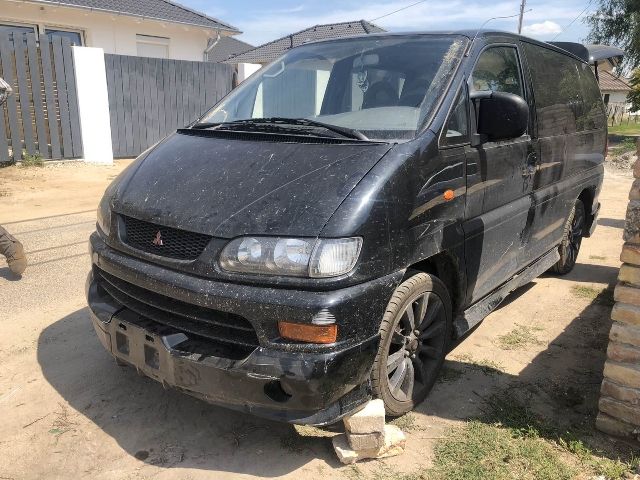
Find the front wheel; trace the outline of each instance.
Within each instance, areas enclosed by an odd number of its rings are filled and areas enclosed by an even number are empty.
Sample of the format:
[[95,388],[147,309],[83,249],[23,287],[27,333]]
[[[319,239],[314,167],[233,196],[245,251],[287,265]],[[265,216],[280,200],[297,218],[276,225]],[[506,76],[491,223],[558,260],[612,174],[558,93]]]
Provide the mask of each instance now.
[[380,344],[371,375],[371,379],[374,395],[384,401],[386,412],[391,416],[400,416],[410,411],[418,404],[424,400],[434,384],[444,361],[452,332],[451,305],[450,297],[444,284],[434,276],[424,273],[416,273],[401,284],[394,293],[389,303],[380,328],[381,337]]
[[552,267],[552,271],[558,274],[563,275],[567,274],[572,271],[576,263],[584,232],[586,223],[585,207],[581,200],[577,200],[568,218],[566,223],[562,242],[558,248],[560,256],[560,260]]

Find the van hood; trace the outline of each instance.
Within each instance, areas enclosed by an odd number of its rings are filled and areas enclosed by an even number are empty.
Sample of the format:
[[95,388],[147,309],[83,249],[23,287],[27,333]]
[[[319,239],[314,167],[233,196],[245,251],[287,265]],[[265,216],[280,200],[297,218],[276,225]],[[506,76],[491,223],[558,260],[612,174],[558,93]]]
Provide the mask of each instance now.
[[162,225],[224,238],[231,238],[242,235],[282,235],[311,237],[318,236],[334,212],[361,179],[392,147],[387,144],[321,144],[266,142],[176,133],[154,148],[123,180],[116,188],[111,203],[115,212]]

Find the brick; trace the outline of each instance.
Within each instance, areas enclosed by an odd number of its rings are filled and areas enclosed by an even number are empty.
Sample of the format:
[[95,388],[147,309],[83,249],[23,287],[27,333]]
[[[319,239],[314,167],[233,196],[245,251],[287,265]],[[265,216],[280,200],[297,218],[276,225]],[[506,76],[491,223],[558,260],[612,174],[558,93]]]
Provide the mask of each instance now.
[[604,370],[604,377],[609,380],[613,381],[617,384],[632,388],[640,388],[640,368],[633,365],[616,363],[609,360],[605,363]]
[[640,327],[628,324],[618,322],[614,322],[611,328],[609,337],[611,341],[628,344],[634,346],[640,346]]
[[620,302],[617,302],[614,306],[612,310],[611,318],[615,321],[623,323],[640,327],[640,307],[633,305]]
[[611,360],[616,362],[627,363],[640,364],[640,347],[636,347],[626,344],[622,344],[615,342],[610,342],[607,351],[607,357]]
[[344,418],[345,429],[350,433],[363,434],[379,432],[383,432],[385,427],[385,411],[383,401],[379,399],[375,399],[370,401],[359,411],[353,415]]
[[371,458],[385,458],[402,454],[406,445],[406,437],[399,428],[392,425],[386,425],[383,429],[384,444],[379,448],[360,450],[356,450],[350,447],[347,434],[343,434],[333,437],[332,441],[334,449],[340,461],[344,464],[352,464],[360,460]]
[[623,264],[621,268],[620,267],[619,277],[618,277],[621,282],[624,282],[635,286],[640,287],[640,268],[632,265],[627,264]]
[[629,194],[629,199],[632,200],[640,200],[640,180],[636,179],[634,181]]
[[609,397],[626,403],[632,406],[640,407],[640,389],[630,388],[619,385],[604,378],[601,389],[601,395],[604,397]]
[[640,201],[636,200],[631,200],[628,205],[626,215],[626,220],[623,238],[627,242],[638,243],[637,239],[640,234]]
[[596,419],[596,428],[601,431],[614,436],[632,438],[637,435],[638,427],[635,426],[612,417],[604,413],[600,412]]
[[615,288],[614,293],[614,300],[620,302],[640,306],[640,288],[637,288],[620,283],[618,283]]
[[637,266],[640,265],[640,245],[636,244],[629,243],[625,243],[623,247],[620,259],[624,263],[635,265]]
[[369,450],[378,449],[384,445],[384,437],[383,433],[377,432],[376,433],[362,434],[347,433],[347,437],[350,447],[354,450]]
[[601,397],[599,403],[599,409],[610,416],[636,426],[640,428],[640,406],[635,406],[607,397]]

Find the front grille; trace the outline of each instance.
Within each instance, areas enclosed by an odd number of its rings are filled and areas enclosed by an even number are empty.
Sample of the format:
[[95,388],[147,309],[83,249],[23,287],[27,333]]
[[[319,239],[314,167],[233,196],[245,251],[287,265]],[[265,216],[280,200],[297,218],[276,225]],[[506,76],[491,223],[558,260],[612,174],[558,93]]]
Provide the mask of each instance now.
[[210,241],[212,237],[207,235],[163,226],[126,216],[121,216],[124,223],[124,230],[121,234],[122,241],[133,248],[156,255],[181,260],[194,260],[200,256]]
[[157,293],[135,285],[125,281],[95,267],[94,273],[99,286],[118,303],[149,320],[184,333],[191,339],[213,342],[224,353],[218,354],[230,358],[237,359],[244,358],[260,345],[255,330],[249,321],[240,316],[187,303]]

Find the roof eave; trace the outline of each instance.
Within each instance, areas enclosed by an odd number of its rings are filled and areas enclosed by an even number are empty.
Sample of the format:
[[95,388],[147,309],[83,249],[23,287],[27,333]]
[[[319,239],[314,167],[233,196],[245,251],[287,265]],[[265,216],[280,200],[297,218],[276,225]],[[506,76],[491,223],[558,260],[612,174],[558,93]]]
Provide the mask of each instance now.
[[114,10],[97,8],[71,4],[66,3],[62,1],[50,0],[21,0],[22,3],[43,4],[43,3],[61,7],[72,8],[98,12],[143,19],[173,24],[183,25],[202,28],[211,30],[231,32],[234,34],[244,33],[233,26],[220,24],[220,26],[197,24],[199,23],[186,22],[171,20],[149,16],[142,15],[131,13],[127,13]]

